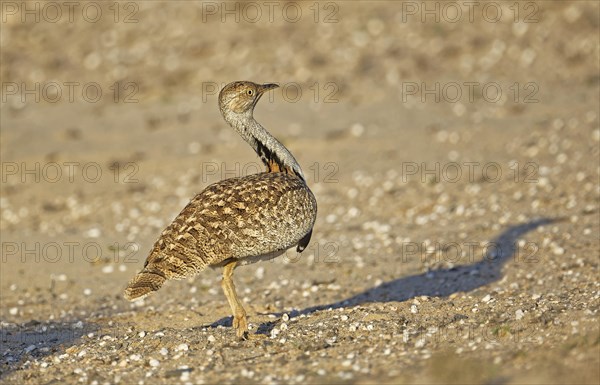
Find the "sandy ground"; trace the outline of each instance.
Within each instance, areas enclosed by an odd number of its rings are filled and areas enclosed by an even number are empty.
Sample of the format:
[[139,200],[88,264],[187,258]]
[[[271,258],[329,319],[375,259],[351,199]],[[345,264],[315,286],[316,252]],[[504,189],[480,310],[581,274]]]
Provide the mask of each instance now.
[[[229,17],[222,2],[133,2],[102,6],[102,16],[94,20],[94,3],[77,3],[71,23],[66,7],[58,21],[44,2],[22,21],[22,9],[2,7],[1,203],[0,382],[9,384],[108,383],[600,383],[600,356],[598,259],[600,250],[599,177],[599,5],[592,1],[507,3],[474,9],[472,21],[465,7],[460,21],[446,3],[429,2],[429,17],[421,2],[278,3],[270,20],[267,5],[257,3],[262,13],[229,2]],[[256,341],[236,341],[218,271],[207,270],[194,279],[171,282],[144,302],[128,303],[121,296],[126,283],[139,270],[156,237],[197,191],[218,180],[259,171],[258,157],[219,117],[215,95],[222,83],[244,79],[283,85],[259,103],[255,116],[296,155],[318,200],[319,213],[311,244],[301,256],[292,251],[277,260],[236,269],[235,281],[249,313],[252,331],[265,337]]]

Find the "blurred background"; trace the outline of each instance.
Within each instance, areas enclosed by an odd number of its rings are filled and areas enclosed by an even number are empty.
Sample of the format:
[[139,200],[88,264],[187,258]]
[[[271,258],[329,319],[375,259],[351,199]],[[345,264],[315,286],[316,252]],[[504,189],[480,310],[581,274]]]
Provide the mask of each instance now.
[[[327,375],[296,366],[293,358],[276,370],[264,362],[254,380],[282,379],[336,380],[445,381],[458,378],[468,382],[507,378],[519,382],[560,381],[598,382],[598,235],[599,127],[599,5],[596,1],[442,2],[337,1],[327,2],[56,2],[2,2],[0,46],[2,97],[0,111],[2,267],[0,289],[3,336],[12,328],[35,335],[43,324],[58,330],[56,341],[23,342],[23,338],[4,338],[3,377],[13,381],[35,382],[72,373],[72,362],[52,363],[53,357],[84,342],[60,333],[78,322],[100,326],[144,323],[147,330],[160,330],[167,322],[182,328],[213,322],[229,313],[219,290],[219,275],[211,270],[197,279],[169,285],[138,309],[121,299],[121,291],[141,265],[156,238],[193,195],[217,180],[262,171],[257,156],[221,119],[216,102],[219,90],[230,81],[277,82],[281,86],[258,103],[254,116],[295,154],[318,200],[319,214],[311,246],[297,264],[286,261],[241,269],[236,275],[254,314],[334,304],[364,292],[374,298],[369,303],[392,303],[395,310],[384,309],[380,320],[398,344],[374,336],[354,346],[348,340],[332,349],[331,357],[322,360]],[[535,344],[500,343],[482,353],[453,358],[457,349],[471,351],[470,339],[453,346],[443,341],[415,347],[412,337],[425,321],[412,311],[413,298],[433,297],[428,326],[439,327],[448,316],[442,308],[451,295],[476,325],[521,321],[527,331],[541,330]],[[486,244],[513,227],[541,218],[561,218],[561,225],[533,227],[526,244],[534,245],[535,264],[503,263],[493,267],[494,274],[457,276],[432,284],[424,278],[407,285],[396,280],[477,263],[486,256]],[[370,346],[392,351],[365,361],[366,372],[341,365],[355,348],[363,352]],[[197,370],[193,381],[240,380],[217,365],[210,375]],[[475,243],[473,254],[444,259],[444,245]],[[479,313],[470,310],[493,286],[495,303]],[[104,375],[111,362],[91,365],[99,379],[115,379]],[[120,375],[132,381],[139,375],[134,365]],[[86,359],[104,354],[89,345]],[[448,369],[454,365],[472,368],[458,373]],[[390,284],[385,294],[368,290]],[[34,375],[44,361],[52,368]],[[416,246],[417,254],[406,255],[407,245]],[[547,347],[564,349],[548,357]],[[201,351],[189,363],[206,360]],[[272,290],[274,282],[286,289]]]

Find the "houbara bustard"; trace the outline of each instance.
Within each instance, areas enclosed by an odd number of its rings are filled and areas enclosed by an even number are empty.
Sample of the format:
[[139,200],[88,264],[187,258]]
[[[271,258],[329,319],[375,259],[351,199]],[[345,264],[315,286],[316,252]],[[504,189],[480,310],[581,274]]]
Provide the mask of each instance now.
[[237,131],[256,152],[266,166],[266,172],[223,180],[209,186],[193,198],[156,241],[142,269],[129,284],[125,291],[125,299],[132,300],[141,298],[159,289],[167,279],[180,279],[196,275],[208,267],[223,267],[222,288],[233,313],[233,325],[239,338],[244,339],[249,337],[246,313],[236,293],[232,277],[235,266],[274,258],[283,254],[289,248],[297,245],[297,252],[303,251],[310,241],[317,210],[316,200],[308,186],[300,166],[290,151],[253,118],[253,110],[264,93],[279,86],[275,84],[257,84],[247,81],[228,83],[220,92],[218,101],[220,110],[226,122]]

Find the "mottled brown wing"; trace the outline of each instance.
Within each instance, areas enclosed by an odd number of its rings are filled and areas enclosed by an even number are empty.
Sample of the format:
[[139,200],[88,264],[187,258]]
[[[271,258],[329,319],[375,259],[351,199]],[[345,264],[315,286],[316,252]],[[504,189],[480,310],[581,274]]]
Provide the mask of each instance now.
[[189,251],[196,249],[206,265],[217,264],[229,258],[241,258],[259,255],[288,248],[294,245],[312,229],[316,215],[316,201],[305,183],[295,176],[283,173],[261,173],[245,177],[228,179],[209,186],[194,198],[174,221],[171,237],[174,243],[183,243]]
[[[126,292],[126,298],[138,293],[133,298],[144,295],[159,288],[166,279],[176,279],[191,276],[211,265],[216,265],[230,258],[240,259],[267,254],[286,249],[297,244],[312,230],[316,216],[316,200],[304,182],[295,176],[283,173],[261,173],[244,177],[227,179],[211,185],[194,197],[176,218],[163,232],[155,244],[142,271],[130,284]],[[148,290],[134,290],[136,280],[143,281]]]

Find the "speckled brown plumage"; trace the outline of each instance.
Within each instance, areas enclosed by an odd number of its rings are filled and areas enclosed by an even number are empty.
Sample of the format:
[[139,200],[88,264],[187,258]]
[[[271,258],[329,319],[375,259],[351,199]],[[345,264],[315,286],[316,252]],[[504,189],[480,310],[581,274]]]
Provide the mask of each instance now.
[[264,92],[276,86],[271,84],[259,85],[249,82],[234,82],[224,87],[219,97],[219,105],[225,119],[255,150],[264,162],[268,172],[224,180],[211,185],[195,196],[167,228],[163,232],[154,245],[141,272],[136,275],[125,291],[125,297],[130,300],[143,297],[159,289],[167,279],[179,279],[192,276],[202,271],[207,267],[224,267],[223,289],[234,314],[234,323],[239,337],[247,338],[247,324],[245,312],[236,294],[232,279],[233,270],[236,266],[276,257],[295,244],[301,252],[309,242],[316,215],[317,206],[315,198],[306,184],[299,165],[289,151],[254,120],[252,113],[257,101]]
[[[313,196],[298,177],[283,173],[261,173],[244,177],[227,179],[211,185],[195,196],[167,228],[162,233],[148,257],[140,278],[127,289],[127,296],[133,299],[159,289],[165,279],[181,279],[195,275],[209,266],[219,266],[229,259],[238,259],[243,264],[256,261],[252,259],[275,257],[278,252],[297,244],[311,229],[313,224],[312,213],[316,211],[316,202]],[[146,271],[148,277],[142,277]]]

